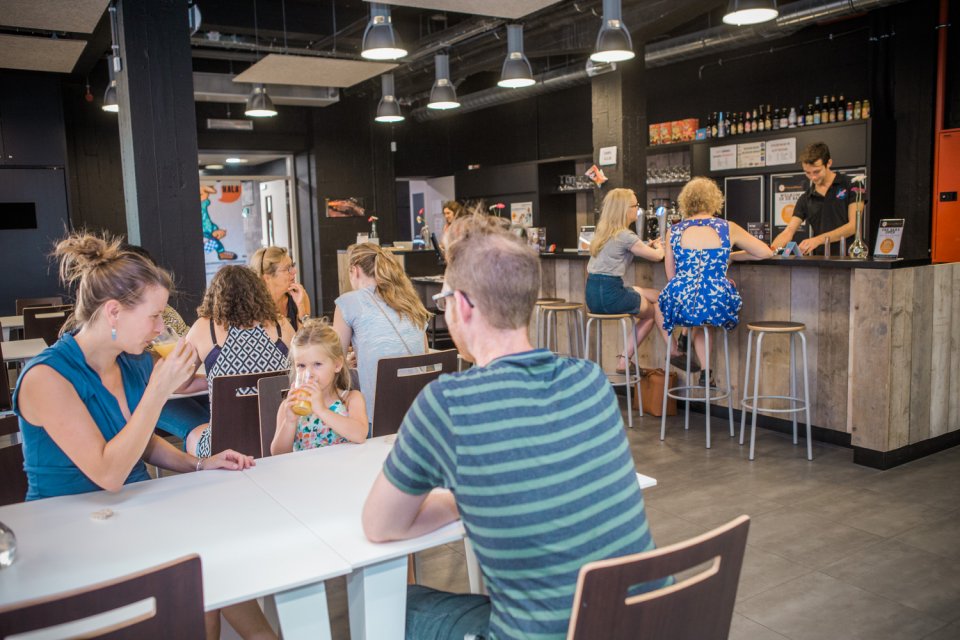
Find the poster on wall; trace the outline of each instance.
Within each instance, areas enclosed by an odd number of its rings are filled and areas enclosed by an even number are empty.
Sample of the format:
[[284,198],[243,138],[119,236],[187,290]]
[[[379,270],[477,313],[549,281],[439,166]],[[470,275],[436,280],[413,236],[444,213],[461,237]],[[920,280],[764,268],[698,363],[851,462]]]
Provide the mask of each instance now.
[[511,224],[530,228],[533,224],[533,202],[515,202],[510,204],[511,214]]
[[200,204],[205,262],[227,262],[247,257],[238,255],[243,249],[242,201],[241,203],[242,185],[238,182],[226,182],[218,181],[214,183],[204,183],[200,185]]
[[336,199],[326,199],[326,217],[331,218],[356,217],[366,217],[366,211],[363,197],[348,197]]
[[[786,227],[792,217],[797,200],[809,187],[809,182],[803,172],[776,174],[770,176],[771,204],[772,218],[775,228],[781,228]],[[805,222],[800,227],[805,228]]]

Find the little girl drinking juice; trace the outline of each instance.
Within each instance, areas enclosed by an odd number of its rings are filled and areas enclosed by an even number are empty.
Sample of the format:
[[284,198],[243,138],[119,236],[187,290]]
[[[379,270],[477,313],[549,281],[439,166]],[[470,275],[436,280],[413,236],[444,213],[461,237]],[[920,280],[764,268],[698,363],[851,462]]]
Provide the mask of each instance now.
[[271,454],[275,455],[346,442],[363,443],[367,438],[368,424],[364,399],[359,391],[350,391],[350,378],[338,334],[323,319],[306,320],[294,337],[291,346],[292,369],[291,376],[295,384],[278,410],[276,432],[271,445]]

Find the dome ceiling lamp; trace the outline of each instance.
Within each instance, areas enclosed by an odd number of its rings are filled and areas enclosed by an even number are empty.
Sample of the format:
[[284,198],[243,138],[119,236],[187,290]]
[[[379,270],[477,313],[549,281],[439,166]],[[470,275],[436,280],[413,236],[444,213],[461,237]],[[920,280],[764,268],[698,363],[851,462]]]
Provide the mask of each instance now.
[[603,0],[603,20],[601,28],[598,34],[594,53],[589,58],[595,62],[603,62],[608,63],[625,61],[636,57],[633,51],[632,38],[621,20],[621,0]]
[[521,88],[535,84],[530,63],[523,50],[523,26],[519,24],[508,24],[507,31],[508,54],[504,61],[498,86],[506,88]]
[[405,120],[400,105],[395,97],[394,78],[393,73],[386,73],[381,76],[382,80],[382,97],[378,105],[375,121],[386,123],[393,123]]
[[779,15],[776,0],[729,0],[727,11],[722,19],[724,23],[737,26],[751,25],[765,22],[776,19]]
[[446,110],[459,108],[460,104],[457,98],[455,89],[450,80],[449,63],[449,57],[445,54],[439,54],[435,56],[435,81],[431,90],[429,102],[426,106],[431,109]]
[[370,3],[370,20],[364,32],[362,44],[361,56],[366,59],[373,60],[395,60],[407,55],[407,50],[403,48],[397,37],[393,26],[389,7],[381,3]]

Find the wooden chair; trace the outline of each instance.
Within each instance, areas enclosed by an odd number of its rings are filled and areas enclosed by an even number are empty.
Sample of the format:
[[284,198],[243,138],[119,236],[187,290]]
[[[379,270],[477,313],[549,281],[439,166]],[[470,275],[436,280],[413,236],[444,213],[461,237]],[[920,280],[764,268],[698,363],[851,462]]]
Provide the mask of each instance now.
[[58,306],[64,304],[61,296],[52,296],[50,297],[26,298],[20,299],[16,299],[15,303],[16,311],[16,315],[23,315],[23,310],[28,307]]
[[60,331],[73,309],[73,305],[59,305],[55,306],[27,307],[23,310],[24,326],[24,339],[41,338],[50,346],[54,344],[59,338]]
[[[0,413],[12,411],[12,403],[9,382],[9,376],[7,367],[4,363],[2,370],[2,379],[0,379]],[[0,363],[2,363],[3,346],[3,342],[0,340]]]
[[271,456],[270,447],[276,431],[277,424],[276,420],[279,407],[289,392],[290,382],[289,376],[285,374],[260,378],[257,384],[261,448],[264,457]]
[[262,378],[287,374],[281,370],[228,376],[218,376],[213,379],[211,387],[211,451],[215,453],[227,449],[232,449],[241,453],[259,458],[264,455],[261,442],[257,387],[258,381]]
[[[701,640],[727,640],[749,527],[749,516],[743,515],[727,524],[689,540],[649,552],[589,563],[581,567],[568,631],[567,640],[585,640],[589,638],[662,640],[686,638]],[[701,571],[670,586],[637,595],[628,595],[632,586],[670,576],[695,567]]]
[[[48,629],[58,637],[108,638],[113,639],[173,638],[189,640],[204,640],[205,634],[201,564],[200,557],[195,554],[174,560],[154,568],[62,594],[44,598],[21,605],[0,608],[0,637]],[[110,616],[106,620],[94,618],[103,614]]]
[[[422,388],[443,373],[456,373],[458,366],[456,349],[451,349],[418,355],[383,358],[378,361],[377,372],[376,394],[374,407],[373,438],[396,433],[407,411]],[[401,373],[409,368],[415,371]]]
[[17,417],[12,412],[0,416],[0,506],[24,502],[27,490],[27,480],[23,466],[24,460],[22,450],[22,445],[19,438],[19,425]]

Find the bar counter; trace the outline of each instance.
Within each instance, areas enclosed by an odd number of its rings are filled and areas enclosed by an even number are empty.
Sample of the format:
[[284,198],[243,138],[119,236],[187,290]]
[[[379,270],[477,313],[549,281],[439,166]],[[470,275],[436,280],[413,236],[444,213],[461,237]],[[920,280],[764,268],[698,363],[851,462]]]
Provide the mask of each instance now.
[[[885,469],[960,442],[960,263],[932,265],[922,260],[881,261],[815,257],[791,257],[732,264],[728,272],[743,298],[739,325],[729,336],[734,409],[739,410],[746,350],[746,321],[791,320],[806,323],[812,422],[817,439],[853,446],[855,463]],[[583,303],[588,255],[572,253],[543,254],[541,294]],[[760,385],[760,394],[785,394],[789,389],[789,341],[769,334],[765,340]],[[661,290],[666,282],[663,264],[636,259],[624,276],[627,283]],[[652,335],[640,346],[640,364],[644,367],[664,367],[665,345],[658,335]],[[723,386],[722,341],[716,331],[712,337],[711,363],[722,363],[714,378]],[[605,367],[612,368],[617,346],[605,345]],[[726,424],[714,423],[717,437]],[[771,416],[766,423],[778,424]]]

